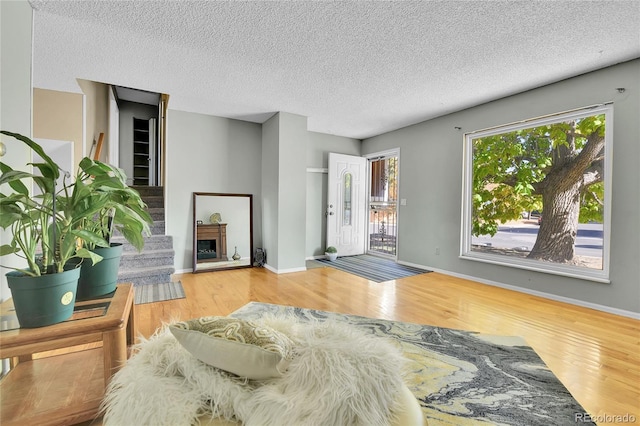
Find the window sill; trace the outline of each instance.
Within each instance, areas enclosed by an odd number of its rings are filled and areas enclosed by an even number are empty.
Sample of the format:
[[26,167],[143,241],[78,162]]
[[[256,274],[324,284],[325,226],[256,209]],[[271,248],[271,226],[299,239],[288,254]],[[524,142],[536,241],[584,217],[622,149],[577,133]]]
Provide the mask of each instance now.
[[502,255],[495,255],[484,253],[467,252],[460,255],[459,258],[465,260],[469,260],[522,269],[538,272],[563,276],[602,283],[610,284],[610,279],[606,270],[598,270],[575,266],[546,263],[540,261],[525,259],[506,258]]

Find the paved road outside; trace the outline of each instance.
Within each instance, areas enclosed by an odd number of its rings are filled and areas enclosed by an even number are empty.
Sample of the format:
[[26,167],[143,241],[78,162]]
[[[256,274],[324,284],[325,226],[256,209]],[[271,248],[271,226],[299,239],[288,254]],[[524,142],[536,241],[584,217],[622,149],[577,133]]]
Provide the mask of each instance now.
[[[488,236],[472,237],[472,245],[490,245],[496,248],[515,249],[519,251],[531,251],[537,237],[539,226],[535,220],[524,220],[514,221],[500,226],[497,234],[492,237]],[[588,224],[579,224],[578,229],[578,233],[575,244],[575,255],[580,256],[595,257],[602,258],[603,252],[603,224],[590,223]]]

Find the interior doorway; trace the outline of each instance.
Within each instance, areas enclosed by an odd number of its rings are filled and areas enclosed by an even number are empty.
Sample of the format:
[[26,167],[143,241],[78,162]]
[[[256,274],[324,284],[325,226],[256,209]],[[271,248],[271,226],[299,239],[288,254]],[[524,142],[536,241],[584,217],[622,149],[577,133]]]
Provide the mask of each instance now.
[[129,185],[154,186],[163,186],[164,178],[164,160],[163,155],[165,144],[165,119],[168,96],[158,93],[112,85],[110,109],[110,125],[115,137],[117,132],[117,147],[112,148],[113,157],[117,159],[117,165],[124,170],[127,176]]
[[399,154],[397,150],[373,155],[368,157],[369,194],[368,199],[368,242],[367,253],[397,258],[398,209],[399,179]]

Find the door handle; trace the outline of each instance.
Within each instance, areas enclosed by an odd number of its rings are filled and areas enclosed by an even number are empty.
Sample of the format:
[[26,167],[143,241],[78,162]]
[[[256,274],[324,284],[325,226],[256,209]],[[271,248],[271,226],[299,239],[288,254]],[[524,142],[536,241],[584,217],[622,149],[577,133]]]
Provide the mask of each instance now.
[[334,205],[330,204],[325,212],[325,216],[334,215],[334,212],[330,211],[329,210],[334,207],[332,206]]

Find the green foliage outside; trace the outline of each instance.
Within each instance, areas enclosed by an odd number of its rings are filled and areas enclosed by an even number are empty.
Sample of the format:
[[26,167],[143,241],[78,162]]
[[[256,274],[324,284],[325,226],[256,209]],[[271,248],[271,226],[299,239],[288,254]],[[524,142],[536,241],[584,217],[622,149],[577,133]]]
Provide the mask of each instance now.
[[[545,187],[544,183],[550,173],[573,167],[587,144],[604,141],[605,115],[601,114],[564,122],[556,123],[473,139],[473,185],[472,236],[495,235],[500,223],[519,219],[523,212],[535,210],[543,211],[542,195],[544,190],[553,191],[553,188]],[[577,180],[593,169],[597,176],[589,180],[589,184],[581,188],[579,222],[584,223],[590,221],[603,222],[604,186],[602,180],[602,170],[597,170],[597,162],[603,163],[603,150],[599,150],[599,155],[596,161],[591,162],[583,172],[575,175]]]

